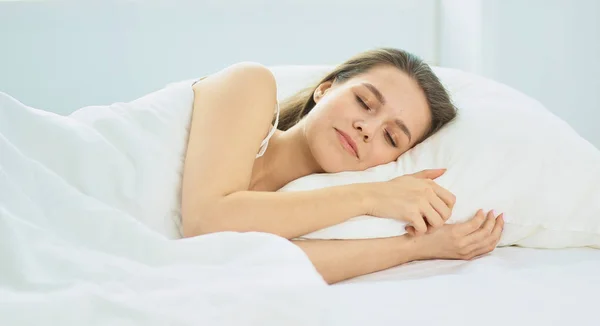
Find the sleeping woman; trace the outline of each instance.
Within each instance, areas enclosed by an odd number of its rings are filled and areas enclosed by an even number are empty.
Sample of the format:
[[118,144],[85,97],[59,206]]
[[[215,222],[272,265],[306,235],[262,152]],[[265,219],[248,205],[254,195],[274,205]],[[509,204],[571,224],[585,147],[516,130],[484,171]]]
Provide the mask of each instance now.
[[[254,231],[271,233],[289,239],[303,250],[326,281],[332,283],[417,260],[434,259],[470,259],[491,252],[498,243],[504,224],[502,215],[480,210],[466,223],[444,224],[451,215],[455,200],[454,195],[434,182],[445,170],[426,170],[384,182],[353,184],[299,192],[275,192],[292,180],[315,173],[363,170],[392,161],[434,133],[456,116],[456,110],[443,86],[428,65],[415,56],[402,50],[383,48],[358,54],[334,69],[317,84],[298,93],[279,105],[275,79],[269,69],[254,63],[236,64],[198,81],[193,85],[194,95],[193,115],[184,168],[182,196],[182,232],[186,238],[221,231]],[[292,240],[298,237],[361,215],[368,215],[395,219],[408,223],[405,235],[387,238],[360,240]]]

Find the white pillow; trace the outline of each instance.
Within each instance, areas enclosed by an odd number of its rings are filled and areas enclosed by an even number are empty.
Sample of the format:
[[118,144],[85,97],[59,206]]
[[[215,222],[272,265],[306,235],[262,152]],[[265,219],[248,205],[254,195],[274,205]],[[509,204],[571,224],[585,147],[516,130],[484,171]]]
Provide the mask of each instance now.
[[[360,172],[312,175],[291,182],[279,191],[297,191],[358,182],[380,181],[429,168],[446,167],[448,171],[435,181],[458,196],[450,224],[470,219],[479,208],[504,212],[506,223],[500,245],[516,245],[528,247],[551,248],[590,246],[600,248],[600,151],[581,137],[567,124],[544,108],[540,103],[509,87],[482,77],[451,69],[434,67],[435,72],[450,92],[459,110],[459,115],[456,120],[422,143],[403,155],[395,162]],[[404,234],[404,224],[393,220],[367,216],[361,216],[340,224],[302,236],[308,239],[344,239],[385,237]],[[332,67],[321,66],[317,67],[273,67],[280,89],[279,96],[283,98],[327,73]]]

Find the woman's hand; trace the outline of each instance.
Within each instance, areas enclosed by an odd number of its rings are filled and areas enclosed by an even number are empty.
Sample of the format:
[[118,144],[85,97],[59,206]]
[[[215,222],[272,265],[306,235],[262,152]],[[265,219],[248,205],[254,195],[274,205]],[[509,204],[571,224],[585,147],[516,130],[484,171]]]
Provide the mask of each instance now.
[[418,245],[421,259],[460,259],[469,260],[492,251],[496,248],[501,236],[504,224],[503,213],[496,217],[493,211],[488,212],[487,217],[480,209],[471,220],[463,223],[453,224],[447,224],[437,230],[433,230],[422,236],[416,236],[414,230],[411,226],[407,226],[406,229],[409,235]]
[[414,174],[402,176],[389,181],[366,184],[369,188],[367,192],[370,199],[369,201],[367,215],[390,218],[406,222],[413,227],[417,235],[423,234],[429,230],[441,227],[450,216],[456,199],[454,195],[433,181],[444,173],[444,168],[434,170],[425,170]]

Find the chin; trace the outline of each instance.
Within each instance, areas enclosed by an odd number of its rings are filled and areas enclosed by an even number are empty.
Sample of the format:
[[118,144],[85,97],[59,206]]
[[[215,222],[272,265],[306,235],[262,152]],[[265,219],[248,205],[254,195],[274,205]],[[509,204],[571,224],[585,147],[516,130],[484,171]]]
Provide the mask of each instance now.
[[356,162],[351,162],[350,158],[345,156],[346,154],[336,149],[328,148],[324,148],[315,152],[315,159],[317,163],[321,168],[321,170],[327,173],[334,173],[348,171],[356,171],[360,169],[360,168]]
[[324,173],[334,173],[348,171],[355,171],[360,170],[357,160],[345,151],[338,142],[337,135],[329,132],[328,134],[312,135],[314,137],[309,137],[309,144],[310,150],[317,164]]

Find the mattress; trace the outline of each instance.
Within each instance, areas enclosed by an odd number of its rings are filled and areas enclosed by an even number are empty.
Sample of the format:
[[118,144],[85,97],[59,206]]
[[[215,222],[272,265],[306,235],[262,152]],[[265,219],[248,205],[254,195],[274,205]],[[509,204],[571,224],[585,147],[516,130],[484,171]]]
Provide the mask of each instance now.
[[[466,275],[474,273],[500,273],[504,272],[517,273],[529,273],[536,270],[541,273],[545,270],[554,267],[573,265],[584,262],[591,262],[600,263],[600,250],[588,248],[577,248],[553,250],[513,247],[498,248],[489,254],[470,261],[458,260],[433,260],[412,262],[382,271],[354,278],[344,282],[345,284],[388,281],[402,281],[440,277],[446,277],[452,275]],[[600,270],[590,271],[581,270],[581,273],[600,273]]]
[[600,314],[598,310],[598,298],[600,294],[600,250],[587,248],[547,250],[508,247],[495,249],[492,253],[471,261],[447,261],[439,260],[415,262],[349,280],[330,287],[332,293],[318,300],[328,300],[331,319],[325,323],[340,325],[457,325],[463,326],[472,325],[600,325]]

